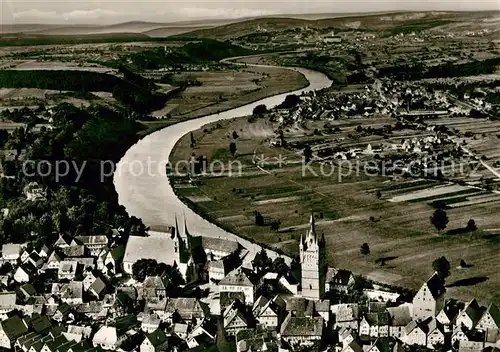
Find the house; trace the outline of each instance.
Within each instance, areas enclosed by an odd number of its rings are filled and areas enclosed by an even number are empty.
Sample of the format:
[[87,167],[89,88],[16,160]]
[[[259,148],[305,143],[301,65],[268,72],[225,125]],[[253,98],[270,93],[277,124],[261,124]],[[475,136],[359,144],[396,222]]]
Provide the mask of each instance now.
[[95,296],[98,300],[101,296],[102,297],[106,290],[106,285],[102,279],[101,278],[97,278],[92,284],[89,289],[89,292]]
[[343,304],[333,305],[330,307],[331,311],[335,318],[335,322],[334,327],[337,329],[346,328],[350,328],[355,331],[358,331],[359,327],[359,308],[358,304],[351,303],[353,304]]
[[175,323],[172,329],[174,334],[181,339],[184,340],[187,338],[189,327],[189,325],[184,323]]
[[476,300],[472,299],[471,301],[467,303],[463,310],[459,314],[455,322],[455,326],[459,327],[463,326],[470,330],[474,329],[482,317],[483,315],[483,310]]
[[148,334],[152,333],[159,328],[161,321],[161,319],[155,314],[149,314],[145,316],[144,316],[141,323],[141,330]]
[[227,334],[231,336],[235,336],[239,331],[251,328],[252,324],[251,317],[246,314],[245,307],[239,300],[235,300],[234,302],[225,309],[222,315],[224,328]]
[[53,251],[50,255],[45,264],[46,266],[45,270],[46,269],[52,270],[59,269],[60,264],[62,261],[62,259],[56,251]]
[[316,317],[294,316],[294,314],[290,312],[281,325],[280,334],[281,338],[291,346],[297,346],[299,345],[303,347],[311,346],[321,341],[323,337],[324,321],[322,317]]
[[255,295],[257,290],[261,286],[262,282],[252,271],[243,268],[239,268],[231,272],[219,282],[218,286],[220,292],[242,292],[245,297],[245,304],[249,306],[253,306],[255,299]]
[[228,256],[236,252],[239,248],[238,242],[230,240],[219,238],[201,236],[201,246],[205,252],[208,260],[216,261]]
[[390,307],[386,309],[389,315],[389,336],[400,339],[404,337],[405,328],[412,320],[410,308],[408,305],[404,305],[396,307]]
[[123,259],[125,252],[125,246],[121,245],[111,249],[104,248],[99,255],[97,261],[97,267],[103,274],[108,275],[115,275],[120,271]]
[[27,257],[27,262],[31,263],[35,268],[40,268],[44,263],[44,258],[39,256],[39,254],[34,251],[29,255],[28,259]]
[[108,239],[107,236],[103,235],[98,235],[100,236],[79,236],[75,237],[76,241],[80,243],[85,246],[88,250],[91,256],[93,256],[97,257],[102,250],[102,249],[107,247],[108,243]]
[[395,352],[404,351],[404,350],[403,346],[399,342],[389,338],[379,338],[370,346],[366,348],[367,352]]
[[459,344],[458,352],[483,352],[484,348],[484,344],[483,342],[475,341],[460,341]]
[[72,280],[75,278],[77,270],[78,264],[78,262],[74,260],[70,261],[61,261],[58,270],[58,279],[61,280]]
[[167,297],[167,289],[170,284],[170,281],[168,276],[165,274],[161,276],[150,276],[145,279],[142,285],[140,292],[140,296],[144,299],[158,298],[163,299],[161,298]]
[[427,327],[427,347],[431,349],[433,349],[437,346],[442,345],[444,345],[445,341],[445,335],[443,327],[435,318],[433,318],[428,321],[426,325]]
[[58,322],[62,322],[68,320],[72,320],[74,319],[74,315],[72,312],[72,307],[67,303],[63,302],[57,306],[56,310],[52,318],[56,321]]
[[16,264],[18,259],[20,258],[21,251],[22,251],[25,246],[26,245],[18,244],[3,244],[2,247],[2,258],[4,262],[8,262],[12,264]]
[[452,331],[454,325],[457,317],[460,311],[457,302],[453,300],[450,300],[446,302],[445,306],[439,313],[436,317],[437,321],[443,325],[445,332],[449,332]]
[[444,282],[436,272],[419,290],[413,299],[413,319],[416,320],[423,321],[429,318],[434,318],[443,309],[445,300],[445,291]]
[[369,313],[365,315],[361,321],[359,326],[359,330],[360,336],[370,337],[374,338],[381,337],[385,337],[389,336],[389,316],[388,312],[379,312],[375,313]]
[[487,329],[485,335],[485,347],[498,348],[500,349],[500,329]]
[[92,329],[90,326],[86,326],[68,325],[67,330],[67,331],[62,333],[67,339],[68,341],[72,341],[79,342],[83,340],[81,339],[87,340],[85,339],[89,339],[92,333]]
[[16,340],[28,332],[28,327],[24,320],[17,316],[14,316],[0,322],[0,347],[8,349],[12,349]]
[[348,343],[344,345],[343,346],[342,352],[363,352],[363,348],[355,341],[353,340]]
[[358,334],[353,329],[349,328],[340,328],[338,332],[338,339],[341,344],[345,349],[345,346],[358,339]]
[[14,292],[3,292],[1,293],[0,294],[0,319],[3,320],[7,319],[7,314],[16,308],[16,293]]
[[19,283],[26,283],[31,281],[36,271],[36,268],[32,266],[32,265],[28,263],[18,267],[14,275],[14,280]]
[[479,321],[476,327],[477,330],[484,331],[496,329],[500,329],[500,311],[497,306],[492,302],[485,311],[483,315]]
[[172,322],[172,317],[174,313],[179,314],[182,320],[186,322],[191,322],[194,318],[198,323],[207,317],[210,313],[208,305],[200,301],[195,298],[170,298],[167,302],[165,309],[166,321],[170,323]]
[[95,273],[91,270],[87,270],[83,272],[83,287],[85,291],[88,291],[90,287],[98,277],[97,273]]
[[109,326],[105,325],[100,328],[93,337],[92,342],[94,347],[100,347],[105,350],[116,350],[126,338],[126,335],[122,332],[120,332],[117,328],[113,326]]
[[105,320],[107,317],[109,312],[109,308],[104,306],[103,302],[90,302],[88,303],[81,304],[76,307],[76,312],[94,320]]
[[427,346],[427,334],[424,330],[421,324],[414,320],[405,327],[404,342],[408,345],[414,345]]
[[209,280],[218,282],[219,281],[223,279],[229,272],[228,266],[226,264],[225,260],[221,259],[222,260],[210,261],[207,263],[207,267]]
[[462,341],[469,341],[469,333],[466,328],[467,327],[461,326],[454,326],[451,339],[452,345],[454,345],[458,344]]
[[65,302],[71,305],[74,305],[83,303],[83,281],[72,281],[67,284],[63,284],[60,288],[59,293],[62,302]]
[[217,327],[213,321],[206,319],[195,327],[193,329],[189,334],[186,339],[189,348],[194,348],[199,346],[201,342],[214,342],[216,339],[217,331]]
[[58,239],[54,244],[54,247],[59,248],[65,248],[70,246],[70,239],[69,239],[65,236],[64,235],[60,235]]
[[163,299],[155,298],[151,298],[146,301],[145,313],[150,314],[155,314],[159,316],[160,320],[165,321],[167,320],[167,316],[170,316],[170,313],[167,314],[166,310],[165,310],[168,302],[168,298],[161,298]]
[[147,335],[143,341],[140,346],[140,352],[152,352],[165,351],[169,350],[168,339],[165,333],[162,330],[158,329]]
[[260,296],[254,304],[252,311],[253,315],[259,324],[266,328],[275,328],[279,325],[280,317],[281,312],[284,307],[279,305],[275,300],[280,298],[277,296],[271,299],[268,299],[264,296]]
[[349,289],[353,287],[355,283],[355,279],[353,273],[347,270],[339,269],[341,270],[336,270],[335,275],[325,284],[325,288],[327,291],[334,290],[347,293]]
[[326,299],[324,300],[319,300],[314,302],[314,308],[317,314],[323,318],[327,325],[330,320],[330,300]]

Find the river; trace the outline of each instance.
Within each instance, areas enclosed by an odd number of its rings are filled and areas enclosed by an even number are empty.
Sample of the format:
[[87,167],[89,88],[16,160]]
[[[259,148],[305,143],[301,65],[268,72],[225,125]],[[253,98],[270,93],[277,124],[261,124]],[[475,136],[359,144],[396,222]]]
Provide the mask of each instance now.
[[[332,83],[324,74],[303,68],[291,68],[303,74],[311,84],[303,89],[262,99],[256,102],[219,113],[179,123],[150,134],[131,147],[119,162],[114,177],[114,185],[118,195],[119,204],[123,205],[130,215],[142,219],[146,226],[155,227],[173,225],[175,214],[181,219],[185,216],[190,234],[225,238],[237,240],[252,253],[260,250],[260,246],[255,245],[228,232],[207,221],[187,207],[175,194],[166,174],[165,166],[175,145],[185,134],[198,129],[207,124],[220,120],[251,115],[253,110],[257,105],[264,104],[269,108],[274,107],[282,103],[288,94],[296,94],[330,87]],[[271,257],[275,256],[275,252],[268,252]]]

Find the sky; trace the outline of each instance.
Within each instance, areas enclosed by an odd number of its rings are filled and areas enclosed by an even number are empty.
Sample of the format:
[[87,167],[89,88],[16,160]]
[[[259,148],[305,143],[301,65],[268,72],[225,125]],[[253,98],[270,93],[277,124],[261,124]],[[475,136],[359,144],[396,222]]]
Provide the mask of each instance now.
[[95,0],[0,0],[0,24],[27,23],[60,24],[109,24],[130,21],[170,22],[206,19],[227,19],[271,15],[317,13],[349,13],[404,10],[419,11],[433,10],[444,11],[500,10],[500,0],[319,0],[255,0],[251,1],[243,0],[136,0],[107,0],[103,1]]

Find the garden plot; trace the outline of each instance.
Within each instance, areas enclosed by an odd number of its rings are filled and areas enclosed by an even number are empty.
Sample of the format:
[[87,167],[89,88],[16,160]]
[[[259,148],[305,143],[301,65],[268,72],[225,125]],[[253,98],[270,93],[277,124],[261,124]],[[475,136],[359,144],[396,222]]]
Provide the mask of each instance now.
[[391,202],[396,202],[394,203],[400,202],[415,201],[421,199],[428,199],[433,197],[444,196],[451,193],[457,193],[463,191],[471,189],[466,186],[456,185],[451,185],[439,186],[428,189],[425,189],[405,194],[394,197],[388,200]]

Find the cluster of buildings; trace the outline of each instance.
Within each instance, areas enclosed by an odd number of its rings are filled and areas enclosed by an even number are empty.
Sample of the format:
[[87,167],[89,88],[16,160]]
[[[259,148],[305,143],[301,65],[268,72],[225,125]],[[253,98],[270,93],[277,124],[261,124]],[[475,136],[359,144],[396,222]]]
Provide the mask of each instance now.
[[[300,238],[298,278],[281,257],[271,262],[263,252],[251,253],[236,242],[224,239],[190,235],[185,220],[183,229],[176,223],[169,233],[150,233],[148,237],[130,237],[126,245],[113,246],[108,235],[67,238],[62,236],[52,245],[35,250],[21,244],[3,244],[2,249],[2,268],[0,300],[0,348],[29,352],[65,352],[113,350],[150,352],[157,351],[202,350],[217,343],[218,339],[227,339],[237,351],[265,351],[334,350],[339,352],[400,351],[411,345],[432,349],[443,346],[469,352],[500,348],[500,310],[493,304],[482,308],[475,299],[464,305],[454,300],[446,300],[444,283],[436,273],[426,282],[411,301],[404,301],[397,293],[386,290],[360,287],[352,272],[327,267],[325,238],[316,233],[314,216],[311,216],[309,230]],[[187,284],[179,288],[167,272],[146,276],[142,282],[133,279],[135,262],[148,259],[177,268]],[[362,299],[352,292],[362,292]]]

